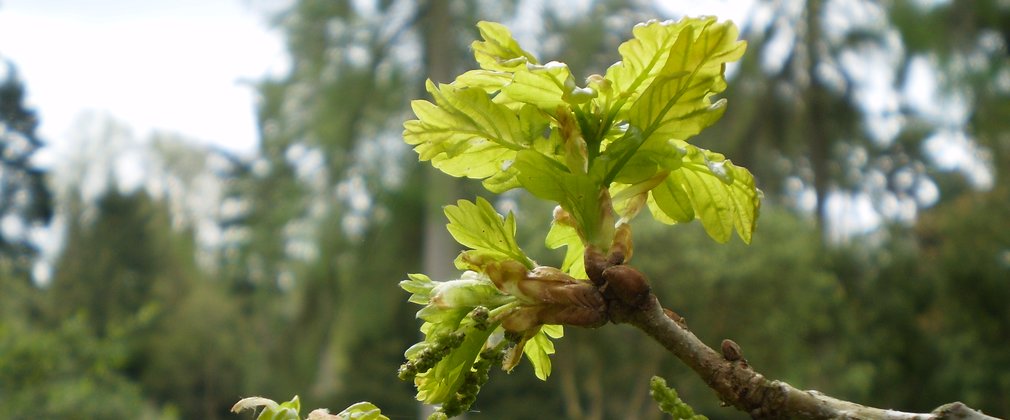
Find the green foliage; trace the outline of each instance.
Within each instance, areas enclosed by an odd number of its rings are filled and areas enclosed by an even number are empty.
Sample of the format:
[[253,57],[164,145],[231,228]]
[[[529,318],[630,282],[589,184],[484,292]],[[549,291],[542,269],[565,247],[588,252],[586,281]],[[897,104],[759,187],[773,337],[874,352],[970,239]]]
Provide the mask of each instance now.
[[54,328],[48,329],[38,325],[28,325],[9,319],[0,319],[0,410],[7,418],[121,418],[170,419],[176,417],[170,409],[159,410],[145,398],[141,388],[122,373],[128,361],[127,333],[99,339],[93,336],[83,315],[66,319]]
[[457,267],[463,269],[466,265],[462,258],[465,254],[469,259],[489,258],[501,261],[506,260],[520,261],[526,268],[531,269],[536,265],[519,247],[515,240],[516,225],[514,216],[511,212],[503,220],[488,201],[482,198],[478,198],[476,203],[472,203],[465,200],[459,200],[456,206],[446,206],[445,215],[449,219],[448,230],[456,241],[472,250],[463,254],[457,262]]
[[[300,411],[301,403],[298,396],[294,396],[290,401],[279,403],[263,397],[250,397],[242,399],[232,407],[231,411],[237,413],[247,410],[255,410],[262,408],[256,420],[301,420]],[[318,409],[311,412],[305,420],[390,420],[382,414],[380,409],[368,402],[360,402],[351,405],[336,415],[331,415],[326,409]]]
[[418,119],[405,122],[404,140],[413,146],[421,159],[450,175],[484,180],[484,186],[493,193],[521,187],[540,198],[558,203],[572,218],[582,242],[606,249],[613,238],[612,207],[625,221],[633,218],[647,201],[658,219],[670,224],[699,219],[713,238],[725,243],[733,231],[749,243],[760,203],[751,173],[730,163],[723,156],[685,143],[720,117],[725,109],[725,100],[712,101],[713,96],[725,90],[724,64],[739,59],[745,48],[732,24],[710,18],[640,24],[634,29],[634,38],[618,48],[623,60],[609,68],[605,76],[588,76],[585,87],[579,87],[565,63],[540,63],[517,44],[504,26],[483,22],[478,25],[484,40],[475,42],[472,49],[482,69],[466,72],[449,84],[426,84],[435,102],[417,100],[411,104]]
[[675,389],[668,387],[665,379],[657,376],[653,376],[650,381],[650,394],[659,406],[660,410],[670,415],[677,420],[707,420],[707,417],[695,413],[692,407],[687,404],[680,399]]
[[232,411],[237,413],[248,409],[255,410],[261,407],[263,408],[259,415],[257,416],[257,420],[301,420],[300,414],[300,401],[297,395],[289,401],[278,404],[274,401],[261,397],[250,397],[242,399],[232,407]]
[[725,100],[712,101],[712,96],[725,90],[724,64],[739,58],[745,49],[733,25],[710,18],[666,22],[650,22],[635,27],[634,38],[619,47],[623,60],[609,68],[606,76],[592,75],[580,88],[565,63],[541,63],[520,47],[503,25],[486,22],[477,24],[483,39],[471,45],[480,69],[466,72],[449,84],[426,83],[434,101],[415,100],[411,104],[417,119],[405,122],[403,136],[423,160],[449,175],[483,180],[484,187],[497,194],[517,187],[559,206],[545,242],[549,248],[568,247],[560,269],[539,266],[517,245],[515,216],[503,217],[482,197],[475,204],[463,200],[445,209],[450,234],[467,249],[456,260],[457,269],[467,270],[460,279],[438,282],[416,273],[400,286],[412,294],[409,301],[426,306],[418,312],[425,340],[408,349],[400,377],[415,381],[419,401],[442,405],[445,415],[458,415],[475,400],[474,376],[486,380],[486,351],[500,355],[505,337],[514,344],[503,356],[503,368],[510,371],[524,353],[542,381],[551,374],[550,355],[556,351],[550,338],[561,338],[563,330],[547,320],[589,325],[595,321],[593,298],[580,291],[589,290],[582,255],[589,245],[606,251],[614,241],[623,241],[630,256],[630,238],[616,236],[615,215],[625,225],[647,204],[658,221],[677,223],[700,219],[712,238],[725,243],[735,229],[743,241],[750,242],[760,202],[752,175],[719,155],[685,142],[718,119],[725,109]]
[[[352,405],[337,414],[337,417],[341,419],[354,420],[389,420],[388,417],[381,414],[381,410],[373,404],[368,402],[360,402]],[[310,412],[309,420],[314,420],[313,416]],[[322,415],[318,417],[325,419]]]

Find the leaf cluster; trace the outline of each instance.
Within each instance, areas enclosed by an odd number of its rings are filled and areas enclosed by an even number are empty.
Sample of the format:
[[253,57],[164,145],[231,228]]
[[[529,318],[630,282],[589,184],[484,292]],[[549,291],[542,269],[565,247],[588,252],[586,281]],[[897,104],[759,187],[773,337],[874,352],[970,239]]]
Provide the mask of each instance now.
[[484,188],[495,194],[521,187],[536,197],[558,204],[545,243],[552,249],[568,247],[561,268],[539,266],[518,247],[514,215],[501,216],[486,199],[446,206],[449,232],[465,249],[454,262],[463,274],[457,279],[438,281],[414,273],[400,286],[412,294],[409,301],[425,306],[417,313],[425,339],[408,349],[400,378],[414,381],[421,402],[442,405],[442,413],[452,416],[468,408],[487,375],[489,361],[501,360],[502,368],[511,370],[525,353],[540,380],[550,375],[551,339],[563,336],[560,324],[596,326],[606,322],[604,298],[587,279],[583,255],[589,247],[605,251],[618,244],[627,259],[631,256],[631,234],[626,224],[646,207],[658,221],[673,224],[699,219],[711,237],[725,243],[734,231],[749,244],[761,201],[752,175],[720,155],[687,142],[722,116],[727,102],[714,97],[725,89],[724,64],[739,59],[745,48],[733,23],[703,18],[640,24],[633,31],[634,38],[619,46],[622,59],[602,75],[590,75],[580,87],[567,65],[554,61],[543,63],[521,48],[503,24],[479,22],[482,39],[471,44],[479,68],[462,74],[449,84],[425,84],[433,100],[415,100],[411,105],[417,118],[404,123],[404,138],[424,160],[449,175],[482,180]]
[[[746,242],[750,241],[761,197],[748,170],[733,165],[722,155],[691,145],[688,140],[723,116],[727,101],[713,98],[727,87],[723,74],[726,63],[739,59],[746,48],[732,23],[706,18],[642,23],[634,28],[634,38],[618,47],[623,60],[611,66],[604,75],[590,75],[580,87],[566,64],[553,61],[543,64],[519,46],[505,26],[485,21],[478,24],[483,40],[471,44],[480,69],[465,72],[449,84],[426,83],[434,102],[419,99],[411,103],[417,119],[405,122],[404,139],[426,161],[449,175],[483,180],[483,186],[494,194],[521,187],[539,198],[559,203],[582,242],[606,249],[613,239],[613,213],[626,222],[646,206],[657,220],[670,224],[699,219],[713,238],[725,243],[735,231]],[[572,232],[559,232],[556,236],[570,236]]]

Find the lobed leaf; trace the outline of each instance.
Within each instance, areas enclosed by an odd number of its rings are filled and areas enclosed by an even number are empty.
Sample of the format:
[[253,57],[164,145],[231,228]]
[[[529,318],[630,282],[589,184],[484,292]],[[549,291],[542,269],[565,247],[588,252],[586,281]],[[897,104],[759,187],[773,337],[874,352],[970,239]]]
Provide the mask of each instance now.
[[754,177],[744,168],[735,166],[721,154],[698,148],[683,142],[678,144],[687,151],[681,168],[672,172],[666,180],[651,192],[649,207],[656,219],[669,224],[699,219],[709,236],[720,242],[727,242],[734,230],[745,243],[750,243],[759,212],[761,193],[755,186]]
[[[351,420],[390,420],[387,416],[381,414],[381,410],[376,406],[369,402],[359,402],[350,406],[343,410],[334,417],[334,419]],[[307,420],[314,420],[311,412]],[[328,418],[320,416],[320,420],[325,420]]]
[[513,165],[518,171],[517,178],[523,187],[536,197],[558,203],[572,216],[584,242],[589,243],[605,240],[604,248],[609,245],[609,237],[600,230],[607,227],[606,219],[609,215],[609,208],[601,209],[599,186],[590,177],[572,173],[562,164],[539,153],[531,151],[523,151],[517,154],[517,160]]
[[744,52],[746,43],[737,40],[738,34],[736,27],[730,22],[717,22],[713,17],[705,19],[687,19],[680,21],[686,24],[678,35],[663,65],[648,86],[632,104],[630,111],[629,122],[643,131],[647,141],[657,138],[686,140],[720,118],[725,109],[725,100],[720,100],[713,104],[710,99],[711,95],[721,92],[726,88],[723,72],[725,63],[739,59]]
[[[538,379],[545,381],[550,375],[552,370],[550,355],[555,353],[555,348],[553,343],[547,335],[548,326],[544,326],[530,339],[526,342],[523,348],[523,353],[531,363]],[[561,338],[560,326],[550,326],[557,327],[551,331],[558,335],[552,337],[557,338]]]
[[231,409],[232,412],[237,413],[248,409],[255,410],[260,407],[264,408],[257,417],[257,420],[300,420],[300,400],[296,394],[292,400],[279,404],[272,400],[262,397],[251,397],[245,398],[237,402]]
[[[527,112],[518,114],[507,107],[493,102],[485,91],[475,88],[460,88],[444,84],[436,86],[429,80],[426,87],[435,99],[434,103],[422,100],[414,100],[411,105],[418,119],[405,122],[403,135],[406,142],[414,147],[421,161],[431,161],[433,166],[452,176],[484,179],[506,172],[517,151],[528,148],[539,133],[533,133],[523,130],[542,125],[543,117],[537,113]],[[503,192],[510,185],[496,176],[495,182],[484,184],[491,192]],[[521,121],[520,118],[534,119],[539,121]]]
[[557,249],[563,247],[567,247],[564,259],[560,268],[574,278],[583,279],[588,278],[585,271],[584,257],[585,245],[580,237],[576,228],[572,225],[559,222],[556,219],[552,224],[545,240],[545,245],[550,249]]
[[520,262],[530,270],[536,265],[521,249],[515,240],[516,225],[514,216],[511,212],[504,218],[496,212],[492,205],[485,199],[478,197],[476,203],[460,199],[455,206],[446,206],[444,211],[449,221],[447,229],[457,242],[467,247],[485,254]]
[[515,102],[532,104],[544,112],[552,114],[557,110],[558,106],[566,104],[565,98],[567,93],[575,88],[573,76],[566,64],[553,61],[542,65],[529,65],[514,72],[512,81],[501,89],[501,95],[495,98],[496,102],[503,103]]
[[484,41],[474,41],[471,45],[476,60],[483,69],[495,71],[513,71],[518,68],[526,67],[526,63],[537,64],[535,57],[530,53],[522,49],[506,26],[495,22],[481,21],[476,24]]

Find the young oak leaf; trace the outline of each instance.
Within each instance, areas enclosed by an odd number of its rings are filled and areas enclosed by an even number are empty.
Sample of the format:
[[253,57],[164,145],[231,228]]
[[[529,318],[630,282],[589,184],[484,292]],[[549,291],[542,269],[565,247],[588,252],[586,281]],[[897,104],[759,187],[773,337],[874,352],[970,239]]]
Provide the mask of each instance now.
[[517,154],[517,160],[513,165],[518,171],[517,178],[523,187],[536,197],[560,204],[563,209],[570,214],[581,238],[586,243],[597,245],[604,249],[608,246],[612,233],[606,229],[612,229],[612,217],[609,206],[600,206],[604,199],[609,204],[609,197],[600,197],[607,192],[599,188],[597,183],[590,177],[569,172],[565,165],[542,154],[531,151],[522,151]]
[[504,259],[518,261],[529,269],[535,267],[535,262],[527,256],[518,245],[515,237],[516,229],[516,224],[514,216],[511,212],[503,218],[486,199],[478,197],[476,203],[465,200],[459,200],[455,206],[451,205],[445,207],[444,211],[449,221],[446,228],[457,242],[484,255],[498,256]]
[[482,68],[468,71],[458,76],[452,84],[458,87],[471,87],[483,90],[489,94],[494,94],[512,81],[514,72],[521,69],[525,69],[527,64],[537,64],[535,57],[530,53],[522,49],[505,26],[498,23],[481,21],[477,25],[484,41],[474,41],[471,45],[476,60]]
[[262,397],[251,397],[245,398],[236,403],[230,410],[236,414],[248,409],[255,410],[260,407],[264,408],[257,417],[257,420],[300,420],[300,401],[297,395],[292,400],[279,404],[272,400]]
[[563,335],[563,328],[559,325],[545,325],[530,339],[526,342],[522,349],[523,353],[531,363],[534,368],[535,375],[541,380],[545,381],[550,376],[552,369],[550,355],[555,353],[555,348],[553,343],[549,338],[561,338]]
[[537,64],[536,58],[530,53],[522,49],[505,26],[495,22],[481,21],[476,24],[484,41],[474,41],[471,45],[476,60],[484,70],[511,72],[530,64]]
[[674,141],[686,151],[682,167],[672,172],[664,182],[652,190],[648,205],[656,220],[669,224],[699,219],[709,236],[719,242],[727,243],[734,229],[745,243],[750,243],[759,212],[761,193],[755,186],[753,175],[744,168],[736,166],[722,155],[679,141]]
[[720,100],[713,104],[710,99],[713,94],[721,92],[726,88],[723,72],[725,63],[739,59],[745,51],[746,43],[737,40],[738,34],[736,27],[730,22],[717,22],[713,17],[704,19],[685,19],[686,26],[682,28],[663,65],[652,82],[632,104],[629,114],[629,122],[643,131],[647,142],[655,138],[684,140],[696,134],[720,118],[725,109],[725,100]]
[[692,20],[684,19],[678,22],[668,21],[660,22],[655,20],[635,25],[632,31],[633,38],[621,44],[618,48],[622,60],[609,67],[604,78],[610,82],[612,94],[608,97],[599,99],[616,102],[618,106],[609,112],[620,115],[627,111],[630,107],[659,74],[669,57],[670,52],[682,29],[689,25]]
[[555,208],[554,215],[554,219],[545,240],[545,245],[550,249],[557,249],[562,247],[566,247],[566,253],[564,259],[560,268],[573,277],[579,279],[587,279],[583,255],[585,250],[585,245],[580,237],[572,219],[570,215],[559,206]]
[[435,99],[434,103],[423,100],[412,101],[411,106],[418,119],[404,122],[404,141],[413,146],[421,161],[431,161],[433,166],[452,176],[480,179],[492,178],[494,182],[486,182],[484,186],[493,192],[502,192],[517,185],[502,178],[501,172],[508,172],[509,165],[515,158],[516,152],[531,147],[534,138],[543,134],[528,131],[544,125],[539,120],[545,118],[536,112],[516,112],[503,105],[494,103],[485,91],[475,88],[460,88],[444,84],[437,86],[429,80],[426,87]]
[[[655,66],[650,67],[649,83],[640,86],[642,93],[631,101],[631,107],[627,115],[629,126],[624,136],[607,145],[603,157],[609,160],[605,181],[615,180],[628,184],[635,184],[663,170],[675,170],[680,158],[669,144],[670,139],[686,140],[718,120],[725,110],[726,100],[711,103],[711,96],[724,90],[723,67],[726,62],[738,59],[745,49],[745,44],[737,39],[737,30],[731,22],[716,23],[714,18],[700,19],[685,19],[674,25],[653,22],[645,27],[678,32],[669,50],[655,56],[665,61],[657,70]],[[656,39],[666,32],[647,32],[643,28],[640,32],[645,32]],[[626,165],[631,158],[636,160],[635,165]]]

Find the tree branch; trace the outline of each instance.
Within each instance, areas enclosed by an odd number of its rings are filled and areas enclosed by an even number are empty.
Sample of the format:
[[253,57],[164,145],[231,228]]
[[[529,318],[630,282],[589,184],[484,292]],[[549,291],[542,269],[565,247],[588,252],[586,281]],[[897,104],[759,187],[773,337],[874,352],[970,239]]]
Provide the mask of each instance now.
[[696,372],[723,402],[749,414],[754,418],[853,419],[922,420],[961,419],[995,419],[958,402],[944,405],[929,413],[910,413],[869,407],[831,397],[816,391],[803,391],[781,381],[767,379],[749,366],[739,346],[729,340],[724,340],[721,353],[709,347],[690,331],[681,317],[672,311],[664,310],[650,288],[645,276],[630,266],[616,264],[623,263],[623,258],[611,256],[607,260],[597,251],[586,252],[587,273],[600,290],[607,304],[607,313],[611,322],[631,324],[647,334]]

